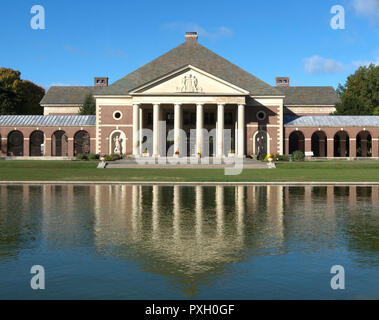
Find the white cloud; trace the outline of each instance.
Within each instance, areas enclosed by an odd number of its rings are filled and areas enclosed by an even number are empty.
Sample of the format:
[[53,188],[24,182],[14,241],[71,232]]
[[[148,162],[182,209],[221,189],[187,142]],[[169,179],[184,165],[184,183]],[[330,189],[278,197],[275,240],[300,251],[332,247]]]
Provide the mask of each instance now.
[[307,73],[312,74],[327,74],[338,73],[343,71],[346,69],[344,65],[336,60],[324,58],[317,55],[314,55],[314,56],[304,59],[305,63],[304,68]]
[[353,5],[356,11],[361,14],[370,15],[375,15],[379,16],[379,0],[353,0]]
[[233,35],[233,31],[227,27],[225,26],[221,26],[217,27],[207,30],[195,23],[190,22],[190,23],[177,22],[173,22],[165,25],[163,27],[168,30],[178,30],[183,33],[188,31],[189,32],[197,32],[199,36],[200,36],[213,39],[225,36],[231,36]]
[[361,15],[366,16],[376,25],[379,24],[379,0],[352,0],[352,2],[353,6],[357,13]]
[[361,66],[369,66],[371,64],[375,64],[373,65],[379,66],[379,57],[376,57],[378,58],[371,60],[373,61],[353,61],[352,64],[354,67],[359,68]]

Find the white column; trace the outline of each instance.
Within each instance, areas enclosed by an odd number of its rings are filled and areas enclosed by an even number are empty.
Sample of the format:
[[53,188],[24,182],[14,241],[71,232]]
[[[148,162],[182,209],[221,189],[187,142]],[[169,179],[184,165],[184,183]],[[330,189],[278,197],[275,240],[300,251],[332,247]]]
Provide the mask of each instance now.
[[154,104],[153,107],[153,156],[156,157],[158,156],[158,152],[159,150],[158,148],[159,132],[158,133],[159,127],[160,109],[160,105],[158,104]]
[[174,107],[174,155],[176,151],[182,152],[180,151],[182,151],[180,147],[180,139],[181,119],[181,105],[179,104],[175,104]]
[[197,104],[196,111],[196,153],[201,152],[203,152],[202,147],[203,141],[203,137],[202,132],[204,119],[203,121],[203,104]]
[[243,157],[244,155],[245,134],[245,105],[241,104],[240,104],[238,106],[238,157]]
[[143,110],[141,106],[139,108],[139,153],[141,156],[144,150],[142,150],[142,146],[143,134],[142,132],[143,128]]
[[234,147],[235,153],[237,156],[238,154],[238,122],[236,118],[235,123],[235,131],[234,142],[234,146],[231,147]]
[[217,111],[217,157],[222,157],[224,154],[224,105],[222,104],[218,104]]
[[134,104],[133,107],[133,155],[138,155],[138,150],[139,150],[138,146],[138,142],[139,118],[139,106],[138,104]]

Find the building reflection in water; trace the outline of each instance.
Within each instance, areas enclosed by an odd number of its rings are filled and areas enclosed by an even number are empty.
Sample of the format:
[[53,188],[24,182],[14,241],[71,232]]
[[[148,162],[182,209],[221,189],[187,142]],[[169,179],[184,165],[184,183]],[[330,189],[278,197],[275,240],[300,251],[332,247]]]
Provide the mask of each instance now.
[[261,255],[272,254],[284,254],[302,247],[311,250],[338,245],[332,241],[341,227],[347,236],[349,247],[363,255],[362,261],[373,262],[368,252],[378,254],[378,245],[368,241],[359,230],[363,226],[373,239],[378,239],[378,223],[367,227],[359,217],[362,211],[375,212],[379,206],[379,187],[362,187],[354,186],[340,187],[230,186],[164,186],[116,185],[74,186],[70,185],[18,186],[2,186],[0,188],[0,259],[16,258],[19,251],[26,246],[38,246],[43,242],[49,249],[76,248],[86,251],[94,251],[98,254],[133,261],[143,270],[167,277],[175,287],[179,288],[190,296],[197,295],[200,285],[210,285],[215,279],[226,276],[234,271],[233,265]]

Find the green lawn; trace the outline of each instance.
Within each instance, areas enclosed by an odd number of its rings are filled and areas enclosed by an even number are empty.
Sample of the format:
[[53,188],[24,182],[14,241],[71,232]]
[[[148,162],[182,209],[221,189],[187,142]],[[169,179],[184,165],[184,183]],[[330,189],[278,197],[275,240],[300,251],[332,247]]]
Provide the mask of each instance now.
[[2,160],[0,164],[0,181],[29,181],[33,180],[44,181],[55,180],[70,181],[159,181],[212,182],[216,181],[225,182],[229,181],[272,182],[310,181],[369,182],[379,182],[379,161],[374,160],[350,161],[322,161],[281,163],[277,164],[277,169],[244,169],[241,175],[226,176],[223,169],[100,169],[96,168],[97,162],[64,161]]

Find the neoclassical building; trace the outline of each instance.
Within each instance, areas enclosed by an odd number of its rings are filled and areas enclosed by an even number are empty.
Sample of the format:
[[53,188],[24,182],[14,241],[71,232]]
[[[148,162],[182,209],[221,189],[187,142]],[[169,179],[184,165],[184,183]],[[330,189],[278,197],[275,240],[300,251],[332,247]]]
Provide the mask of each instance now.
[[[339,99],[333,87],[291,87],[289,77],[277,77],[275,86],[270,85],[199,44],[197,34],[189,31],[185,36],[185,42],[110,85],[107,77],[96,77],[93,86],[83,86],[51,87],[41,102],[44,112],[44,116],[0,116],[1,156],[74,156],[80,153],[119,153],[136,156],[147,154],[152,157],[169,155],[192,156],[199,152],[206,154],[203,146],[207,146],[207,154],[218,157],[235,155],[239,157],[269,153],[290,154],[294,151],[313,152],[314,157],[379,157],[379,116],[331,116]],[[96,116],[77,116],[80,105],[90,92],[96,98]],[[230,143],[225,144],[225,128],[231,136]],[[151,132],[151,138],[143,132]],[[147,138],[152,143],[146,144]]]

